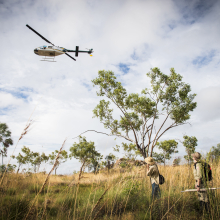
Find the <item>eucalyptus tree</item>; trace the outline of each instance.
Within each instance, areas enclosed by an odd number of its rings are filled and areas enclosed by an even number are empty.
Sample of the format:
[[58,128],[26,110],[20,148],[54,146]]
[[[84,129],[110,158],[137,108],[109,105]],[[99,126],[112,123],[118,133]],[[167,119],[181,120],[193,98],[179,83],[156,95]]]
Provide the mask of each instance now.
[[160,155],[159,153],[161,160],[162,161],[163,161],[165,167],[165,162],[166,160],[170,160],[171,158],[171,154],[176,153],[178,153],[177,149],[176,151],[178,144],[179,143],[174,140],[164,140],[166,141],[157,142],[156,146],[157,145],[160,151],[161,149],[162,153]]
[[[116,81],[116,77],[112,71],[108,71],[102,70],[98,72],[98,77],[93,80],[92,81],[94,85],[99,86],[99,91],[96,95],[105,97],[109,100],[102,99],[93,111],[95,117],[99,118],[104,127],[110,130],[109,134],[102,132],[97,132],[106,134],[110,136],[115,136],[124,138],[127,141],[135,144],[137,149],[144,158],[152,155],[157,142],[163,134],[172,128],[185,124],[190,118],[190,112],[196,108],[196,102],[192,102],[196,94],[190,94],[191,89],[189,84],[182,82],[183,77],[175,72],[174,68],[170,68],[170,74],[168,75],[162,73],[159,68],[153,68],[146,76],[150,78],[151,88],[146,88],[142,90],[141,94],[134,93],[128,94],[126,90],[122,85],[121,82]],[[110,106],[110,104],[114,104],[116,108],[120,111],[120,115],[113,114],[113,110]],[[163,120],[157,129],[155,125],[159,118]]]
[[210,162],[216,161],[214,162],[219,162],[220,158],[220,142],[219,144],[218,142],[217,147],[212,146],[212,147],[208,153],[207,153],[206,157],[207,161],[212,161]]
[[7,148],[11,145],[13,145],[13,140],[11,138],[11,133],[6,123],[0,123],[0,142],[2,146],[2,149],[0,149],[0,155],[2,155],[2,166],[3,164],[3,159],[4,155],[6,158],[7,154]]
[[56,172],[61,163],[62,163],[66,162],[68,158],[68,154],[67,151],[63,150],[60,153],[58,158],[57,159],[56,161],[57,154],[60,152],[57,150],[56,150],[50,154],[49,155],[49,164],[54,165],[55,167],[55,174],[56,176]]
[[[1,165],[0,167],[0,171],[3,172],[6,170],[7,172],[14,172],[14,171],[16,167],[16,165],[12,164],[14,165],[10,164],[6,165],[8,166],[5,165]],[[7,166],[7,170],[6,169]]]
[[153,152],[152,156],[155,162],[156,161],[158,163],[164,163],[164,155],[161,153]]
[[77,159],[81,162],[81,165],[79,179],[80,181],[81,175],[85,167],[93,165],[93,166],[97,165],[98,166],[97,162],[102,158],[102,155],[97,151],[96,151],[94,142],[88,142],[86,139],[86,137],[81,137],[80,135],[79,139],[79,143],[74,142],[73,146],[71,147],[70,148],[70,154],[69,156],[71,160],[73,157]]
[[34,172],[36,172],[36,168],[38,167],[38,171],[42,162],[47,162],[49,158],[50,157],[46,156],[44,152],[40,155],[40,153],[38,152],[34,152],[30,150],[30,148],[23,146],[22,150],[21,148],[22,154],[20,152],[16,158],[13,154],[12,158],[17,160],[18,166],[17,173],[18,173],[22,165],[23,165],[27,164],[28,166],[30,165],[34,167]]
[[186,159],[188,163],[188,165],[192,166],[191,165],[191,163],[193,160],[191,156],[191,154],[195,152],[195,148],[197,145],[197,141],[198,141],[196,137],[194,136],[188,137],[190,136],[184,135],[186,136],[183,136],[184,140],[183,143],[182,141],[183,145],[185,148],[187,155],[184,156],[184,159]]
[[38,171],[40,168],[40,164],[41,166],[42,162],[47,162],[49,160],[49,156],[46,156],[44,152],[41,154],[38,152],[32,152],[32,154],[30,160],[31,165],[34,167],[34,171],[35,173],[38,167]]
[[18,166],[17,173],[19,173],[19,171],[22,165],[29,164],[31,159],[32,154],[30,149],[28,147],[24,146],[23,147],[21,150],[24,155],[23,156],[20,152],[17,157],[13,156],[15,155],[11,156],[12,158],[17,160]]

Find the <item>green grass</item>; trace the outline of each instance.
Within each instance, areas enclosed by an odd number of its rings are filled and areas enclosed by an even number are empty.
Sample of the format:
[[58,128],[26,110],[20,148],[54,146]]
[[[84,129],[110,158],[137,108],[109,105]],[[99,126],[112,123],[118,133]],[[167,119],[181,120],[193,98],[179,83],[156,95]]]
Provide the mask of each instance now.
[[[113,174],[103,175],[108,178],[102,177],[101,181],[94,182],[94,178],[99,177],[92,174],[87,175],[90,181],[84,180],[80,185],[74,184],[69,187],[71,177],[58,177],[52,176],[50,185],[48,182],[42,193],[36,197],[43,184],[45,177],[37,174],[32,175],[25,179],[20,175],[12,174],[8,174],[5,181],[2,190],[0,192],[0,219],[6,220],[7,219],[24,219],[29,210],[31,205],[35,198],[37,198],[30,212],[28,219],[96,219],[126,219],[130,220],[153,219],[190,219],[220,219],[220,200],[219,193],[215,192],[210,201],[211,207],[211,212],[208,216],[199,212],[199,204],[196,193],[189,193],[181,194],[181,190],[187,187],[192,189],[194,183],[191,176],[189,180],[185,174],[189,172],[184,168],[170,169],[168,166],[163,172],[167,181],[160,187],[161,191],[161,199],[151,202],[151,186],[149,182],[149,178],[144,175],[139,175],[137,171],[133,173],[129,172],[117,175]],[[176,172],[180,178],[173,178]]]

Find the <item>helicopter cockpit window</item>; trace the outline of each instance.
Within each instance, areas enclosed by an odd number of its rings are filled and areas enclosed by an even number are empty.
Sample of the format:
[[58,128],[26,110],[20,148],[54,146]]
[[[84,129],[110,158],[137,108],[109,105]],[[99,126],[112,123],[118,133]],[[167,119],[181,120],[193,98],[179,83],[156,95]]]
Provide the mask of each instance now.
[[46,49],[48,47],[44,45],[45,46],[40,46],[40,49]]
[[55,46],[54,49],[62,51],[62,48]]

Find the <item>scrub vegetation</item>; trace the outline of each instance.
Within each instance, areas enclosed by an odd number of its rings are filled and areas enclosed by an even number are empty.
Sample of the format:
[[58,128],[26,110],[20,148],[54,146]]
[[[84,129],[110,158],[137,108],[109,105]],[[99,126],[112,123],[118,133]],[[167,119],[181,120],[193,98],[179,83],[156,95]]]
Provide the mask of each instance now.
[[[162,192],[162,196],[160,200],[151,201],[151,185],[144,166],[140,167],[132,167],[120,169],[101,170],[97,174],[91,173],[79,173],[67,176],[59,175],[51,175],[46,183],[47,174],[39,173],[32,174],[6,173],[3,180],[0,190],[0,219],[6,220],[11,219],[86,219],[136,219],[220,219],[220,193],[216,190],[212,192],[210,201],[211,205],[211,211],[209,215],[199,212],[199,204],[196,192],[192,192],[180,193],[185,189],[194,188],[194,181],[192,172],[186,164],[174,167],[170,166],[159,166],[160,173],[164,175],[166,182],[160,186]],[[214,180],[210,184],[214,187],[219,186],[220,178],[219,176],[220,168],[217,164],[211,164]],[[81,175],[80,182],[78,176]]]

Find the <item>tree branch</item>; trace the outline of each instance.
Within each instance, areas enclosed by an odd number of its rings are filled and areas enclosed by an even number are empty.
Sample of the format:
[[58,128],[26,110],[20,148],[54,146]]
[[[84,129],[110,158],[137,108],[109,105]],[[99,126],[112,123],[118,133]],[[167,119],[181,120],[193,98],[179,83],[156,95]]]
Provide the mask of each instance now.
[[[131,129],[132,129],[134,134],[135,140],[136,143],[135,143],[138,148],[139,148],[138,142],[137,138],[136,133],[132,125],[126,116],[126,114],[128,114],[124,108],[122,111],[122,109],[117,103],[114,98],[113,96],[112,98],[107,95],[106,96],[110,99],[111,99],[116,106],[120,109],[123,114],[127,119],[130,125]],[[124,109],[125,113],[123,111]],[[104,90],[106,91],[105,88]]]
[[125,138],[127,140],[136,144],[137,143],[133,140],[123,135],[117,134],[109,134],[102,132],[101,132],[94,130],[88,130],[84,132],[77,136],[71,139],[74,139],[89,131],[95,131],[93,132],[104,134],[108,136],[116,136]]

